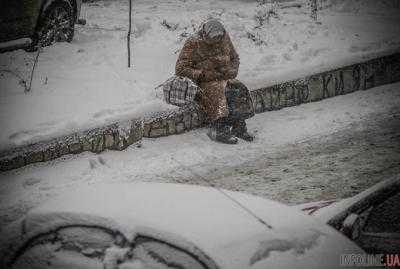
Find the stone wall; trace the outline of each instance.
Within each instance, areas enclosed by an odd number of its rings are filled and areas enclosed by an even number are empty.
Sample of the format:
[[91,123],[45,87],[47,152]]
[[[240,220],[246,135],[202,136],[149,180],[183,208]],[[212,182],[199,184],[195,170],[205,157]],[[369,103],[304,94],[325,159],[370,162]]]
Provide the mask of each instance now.
[[[153,138],[177,134],[203,126],[203,116],[196,106],[189,106],[166,112],[154,114],[145,119],[136,119],[112,124],[107,126],[73,134],[59,138],[5,151],[0,153],[0,172],[17,168],[33,163],[52,160],[67,154],[76,154],[87,151],[98,153],[107,149],[112,150],[121,150],[132,144],[140,145],[141,137],[148,137]],[[317,74],[272,86],[251,91],[252,98],[256,113],[260,113],[309,102],[317,101],[335,96],[349,93],[359,90],[364,90],[381,85],[400,81],[400,52],[391,55]]]
[[168,113],[161,113],[153,115],[147,120],[145,120],[144,127],[143,136],[153,138],[171,135],[178,134],[203,126],[203,115],[196,106],[187,106]]
[[295,80],[268,87],[255,90],[251,92],[256,113],[280,109],[284,107],[292,106],[324,99],[353,92],[359,90],[364,90],[393,82],[400,81],[400,53],[371,60],[366,62],[344,67]]
[[97,153],[101,152],[107,149],[114,150],[121,150],[133,144],[139,144],[143,136],[143,120],[139,119],[135,119],[127,121],[119,122],[102,127],[76,133],[59,138],[41,142],[18,148],[6,151],[0,153],[0,170],[5,171],[21,167],[32,163],[43,162],[55,159],[68,154],[77,154],[86,151]]

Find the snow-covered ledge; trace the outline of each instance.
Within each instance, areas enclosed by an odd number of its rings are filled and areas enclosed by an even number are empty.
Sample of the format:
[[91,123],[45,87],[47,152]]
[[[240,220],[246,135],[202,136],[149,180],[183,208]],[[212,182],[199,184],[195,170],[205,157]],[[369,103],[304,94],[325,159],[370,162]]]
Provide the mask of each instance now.
[[55,159],[68,154],[77,154],[86,151],[97,153],[101,152],[107,149],[114,150],[121,150],[133,144],[139,145],[143,135],[143,119],[134,119],[115,123],[102,127],[96,128],[89,130],[75,133],[58,138],[8,150],[0,153],[0,170],[4,171],[18,168],[32,163],[43,162]]
[[[183,107],[175,110],[162,113],[156,113],[145,119],[135,119],[118,122],[106,126],[64,136],[59,138],[41,142],[6,151],[0,153],[0,172],[18,168],[32,163],[48,161],[69,154],[75,154],[87,151],[98,153],[107,149],[112,150],[121,150],[131,145],[140,145],[142,137],[159,137],[182,133],[203,126],[203,118],[201,112],[195,107]],[[257,113],[274,110],[309,102],[317,101],[328,98],[395,82],[400,81],[400,52],[390,55],[370,60],[365,62],[343,67],[268,87],[257,89],[251,91],[254,106]]]
[[395,53],[390,55],[377,58],[368,61],[347,66],[297,79],[292,81],[282,83],[269,87],[257,89],[252,91],[253,102],[256,112],[259,113],[266,111],[276,110],[285,107],[298,105],[304,103],[316,101],[361,90],[365,90],[382,85],[400,81],[400,53]]

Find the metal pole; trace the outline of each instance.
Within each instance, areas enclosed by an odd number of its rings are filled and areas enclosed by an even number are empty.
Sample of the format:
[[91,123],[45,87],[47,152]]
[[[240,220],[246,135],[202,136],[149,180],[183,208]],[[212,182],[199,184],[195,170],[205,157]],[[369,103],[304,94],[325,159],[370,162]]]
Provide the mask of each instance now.
[[131,66],[131,52],[130,43],[131,31],[132,13],[132,0],[129,0],[129,25],[127,39],[128,58],[128,68],[132,67]]
[[38,42],[38,46],[36,56],[34,60],[33,66],[31,72],[29,84],[30,85],[26,85],[25,89],[25,93],[30,91],[32,86],[32,82],[34,74],[35,69],[38,61],[39,55],[41,51],[42,48],[41,43],[41,37]]

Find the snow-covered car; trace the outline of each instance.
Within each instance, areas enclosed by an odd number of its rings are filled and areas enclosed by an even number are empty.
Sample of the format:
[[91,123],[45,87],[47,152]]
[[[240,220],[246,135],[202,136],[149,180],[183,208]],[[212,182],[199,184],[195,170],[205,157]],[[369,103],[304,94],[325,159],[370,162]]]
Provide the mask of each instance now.
[[381,182],[353,197],[337,201],[333,200],[309,203],[296,206],[295,207],[302,210],[308,214],[314,216],[333,227],[344,234],[356,243],[368,253],[400,253],[400,175],[399,175]]
[[94,186],[79,190],[71,194],[66,194],[29,212],[26,216],[5,228],[1,233],[0,258],[3,268],[42,268],[118,268],[122,269],[145,268],[218,269],[315,268],[340,268],[340,254],[350,254],[365,253],[355,244],[331,227],[290,207],[272,201],[241,193],[212,188],[179,184],[143,183]]
[[23,47],[33,49],[37,46],[39,39],[42,46],[48,45],[55,41],[72,41],[74,33],[74,25],[78,20],[80,14],[81,4],[81,0],[5,0],[0,2],[0,51]]

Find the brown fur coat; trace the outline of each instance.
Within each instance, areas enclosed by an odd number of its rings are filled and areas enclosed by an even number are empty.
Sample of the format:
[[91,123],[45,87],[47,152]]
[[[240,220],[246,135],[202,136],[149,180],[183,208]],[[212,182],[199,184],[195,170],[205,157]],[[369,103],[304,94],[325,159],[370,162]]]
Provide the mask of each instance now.
[[228,111],[225,93],[225,88],[228,80],[233,79],[237,76],[239,64],[239,57],[235,50],[227,32],[220,43],[210,45],[204,41],[201,31],[198,34],[188,39],[185,43],[178,58],[175,71],[176,75],[190,78],[202,88],[203,92],[200,98],[200,103],[208,117],[208,120],[215,121],[216,119],[228,116]]

